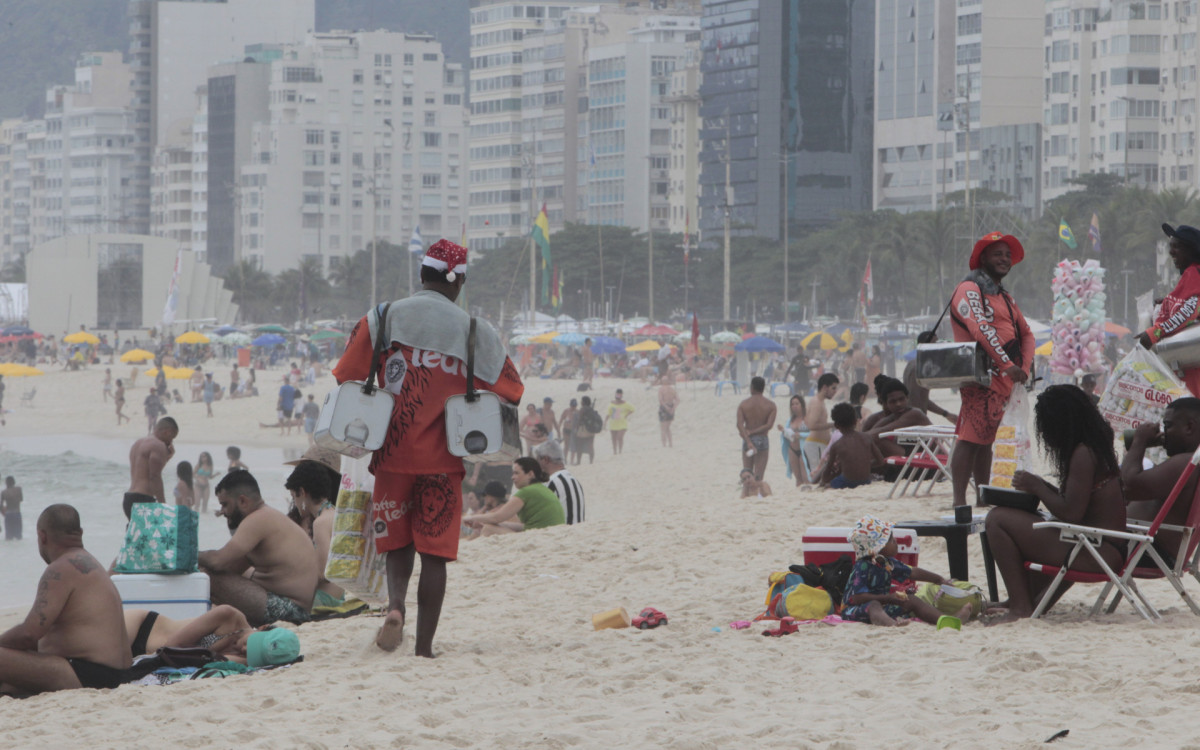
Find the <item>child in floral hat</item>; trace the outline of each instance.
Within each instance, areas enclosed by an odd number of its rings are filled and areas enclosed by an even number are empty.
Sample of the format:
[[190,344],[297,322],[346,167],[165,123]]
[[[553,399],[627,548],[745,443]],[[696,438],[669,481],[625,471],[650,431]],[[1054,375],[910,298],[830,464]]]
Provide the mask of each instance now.
[[[842,619],[885,626],[900,626],[908,624],[909,618],[916,617],[934,625],[943,614],[927,602],[891,590],[892,582],[904,582],[909,580],[926,581],[941,585],[949,583],[948,579],[917,567],[911,567],[894,558],[899,549],[892,532],[895,524],[870,515],[860,518],[847,538],[857,554],[843,598],[846,606],[841,615]],[[972,607],[968,603],[958,615],[963,622],[970,618]]]

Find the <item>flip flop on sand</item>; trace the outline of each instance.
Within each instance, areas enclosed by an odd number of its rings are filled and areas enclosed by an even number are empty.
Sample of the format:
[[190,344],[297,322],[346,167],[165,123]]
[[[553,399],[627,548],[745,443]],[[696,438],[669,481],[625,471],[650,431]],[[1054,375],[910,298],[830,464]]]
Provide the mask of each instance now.
[[403,629],[405,623],[403,614],[397,610],[391,610],[386,614],[385,619],[376,636],[375,643],[382,651],[393,652],[403,643],[404,635]]

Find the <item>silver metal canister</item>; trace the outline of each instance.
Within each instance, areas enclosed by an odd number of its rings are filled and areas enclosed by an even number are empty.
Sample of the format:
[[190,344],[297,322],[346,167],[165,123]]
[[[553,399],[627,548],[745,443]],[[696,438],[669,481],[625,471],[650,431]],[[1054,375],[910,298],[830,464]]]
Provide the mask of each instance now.
[[1193,325],[1177,333],[1161,340],[1150,348],[1155,353],[1169,366],[1175,369],[1184,369],[1200,365],[1200,325]]

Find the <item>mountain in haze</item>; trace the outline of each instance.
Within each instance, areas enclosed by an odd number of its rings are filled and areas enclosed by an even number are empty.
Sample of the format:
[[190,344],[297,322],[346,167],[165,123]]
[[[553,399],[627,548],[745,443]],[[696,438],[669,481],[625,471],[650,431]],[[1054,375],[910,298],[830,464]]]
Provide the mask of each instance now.
[[[45,89],[52,85],[72,83],[75,60],[82,52],[119,50],[126,53],[128,46],[127,0],[0,0],[0,117],[40,116],[44,107]],[[434,34],[442,43],[450,60],[467,64],[469,43],[468,0],[316,0],[317,29],[375,30],[380,29]]]

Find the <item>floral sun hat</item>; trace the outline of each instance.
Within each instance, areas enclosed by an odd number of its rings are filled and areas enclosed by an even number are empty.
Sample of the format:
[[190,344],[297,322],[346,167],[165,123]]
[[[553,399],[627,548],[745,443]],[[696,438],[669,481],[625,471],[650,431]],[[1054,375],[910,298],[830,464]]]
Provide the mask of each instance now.
[[877,556],[890,539],[895,523],[886,522],[872,515],[866,515],[859,519],[847,538],[849,542],[855,550],[856,558],[860,559],[865,557],[872,558]]

